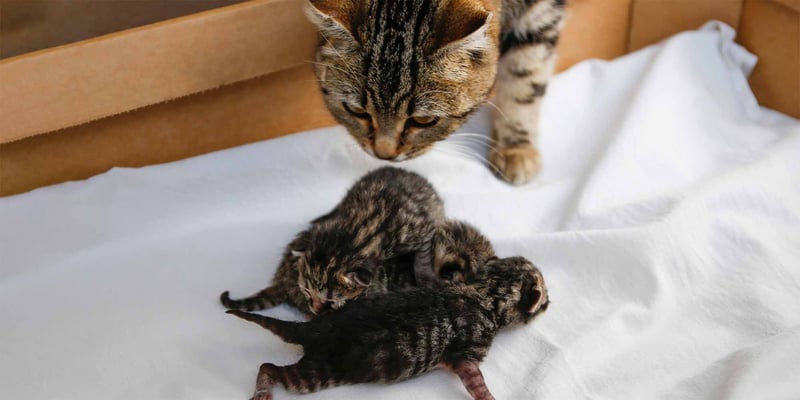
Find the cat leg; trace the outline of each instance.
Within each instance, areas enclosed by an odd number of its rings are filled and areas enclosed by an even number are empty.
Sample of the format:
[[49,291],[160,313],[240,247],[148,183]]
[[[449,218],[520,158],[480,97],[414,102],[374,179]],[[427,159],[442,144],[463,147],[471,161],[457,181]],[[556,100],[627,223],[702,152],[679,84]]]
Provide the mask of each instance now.
[[464,361],[451,366],[450,367],[451,370],[458,375],[467,390],[474,400],[493,400],[495,399],[487,387],[483,376],[481,372],[477,361]]
[[541,159],[536,143],[538,136],[540,109],[556,60],[555,47],[558,41],[564,13],[564,0],[537,1],[527,9],[517,10],[519,15],[509,22],[504,24],[500,43],[501,57],[498,64],[496,87],[495,108],[492,112],[493,137],[495,148],[490,150],[489,159],[498,174],[508,182],[517,185],[530,181],[541,169]]
[[272,400],[272,396],[271,391],[272,387],[276,381],[273,377],[274,372],[278,367],[272,364],[264,363],[259,369],[254,395],[250,400]]
[[270,286],[248,297],[241,299],[231,299],[227,290],[220,295],[220,300],[224,307],[231,309],[254,311],[272,307],[288,301],[289,299],[285,289],[280,286]]
[[244,312],[239,310],[229,310],[225,313],[231,314],[248,321],[253,322],[269,330],[289,343],[298,344],[303,345],[305,336],[302,327],[304,323],[300,322],[286,321],[281,320],[257,314]]
[[[318,365],[303,358],[298,363],[290,365],[279,367],[272,364],[266,363],[261,366],[257,380],[255,400],[271,400],[271,389],[275,384],[279,384],[284,387],[287,391],[295,393],[309,393],[346,383],[340,382],[335,379],[331,373],[330,368]],[[259,393],[265,393],[265,397],[258,397]]]

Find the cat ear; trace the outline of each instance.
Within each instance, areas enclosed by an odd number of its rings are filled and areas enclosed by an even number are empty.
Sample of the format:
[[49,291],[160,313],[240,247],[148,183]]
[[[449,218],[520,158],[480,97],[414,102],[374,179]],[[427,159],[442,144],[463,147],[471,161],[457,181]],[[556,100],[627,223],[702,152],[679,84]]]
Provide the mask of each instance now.
[[292,249],[291,252],[291,256],[294,258],[301,258],[305,256],[306,252],[301,250],[296,250]]
[[445,53],[458,50],[469,51],[469,50],[478,51],[495,46],[489,31],[494,13],[479,7],[465,5],[473,2],[452,2],[446,13],[447,17],[447,23],[440,23],[441,28],[439,32],[439,52]]
[[523,287],[518,307],[519,311],[529,314],[532,314],[536,312],[540,306],[543,298],[542,292],[537,289],[533,286]]
[[355,40],[354,30],[360,13],[358,6],[358,2],[351,0],[309,0],[309,5],[306,9],[306,13],[309,18],[326,38],[349,38]]
[[345,274],[345,280],[356,284],[365,287],[369,286],[373,276],[373,272],[367,268],[358,268]]

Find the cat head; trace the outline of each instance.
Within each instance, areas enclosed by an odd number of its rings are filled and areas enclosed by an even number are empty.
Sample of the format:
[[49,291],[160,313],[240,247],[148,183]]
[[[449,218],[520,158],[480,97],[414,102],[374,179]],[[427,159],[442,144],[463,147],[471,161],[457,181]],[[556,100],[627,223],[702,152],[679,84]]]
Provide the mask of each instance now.
[[493,258],[476,274],[475,283],[467,280],[466,284],[474,284],[477,289],[492,299],[495,314],[500,325],[505,326],[529,322],[548,309],[549,303],[548,293],[541,272],[529,261],[522,257],[509,257],[507,258]]
[[433,249],[433,263],[434,273],[439,279],[454,282],[463,282],[486,264],[489,260],[495,256],[494,250],[488,239],[476,228],[466,223],[455,220],[447,220],[437,228],[434,234],[432,245]]
[[345,254],[340,250],[348,248],[348,243],[338,240],[334,230],[311,240],[316,245],[310,249],[292,248],[290,256],[298,274],[298,285],[301,292],[306,298],[310,311],[315,314],[320,314],[341,308],[346,302],[361,296],[372,283],[377,265],[370,259],[363,258],[357,255]]
[[436,142],[445,138],[463,123],[466,119],[488,96],[494,82],[498,54],[497,45],[499,26],[497,19],[480,0],[419,0],[397,1],[339,0],[310,0],[307,15],[317,25],[320,35],[314,67],[326,105],[336,119],[366,152],[380,159],[400,161],[423,154]]

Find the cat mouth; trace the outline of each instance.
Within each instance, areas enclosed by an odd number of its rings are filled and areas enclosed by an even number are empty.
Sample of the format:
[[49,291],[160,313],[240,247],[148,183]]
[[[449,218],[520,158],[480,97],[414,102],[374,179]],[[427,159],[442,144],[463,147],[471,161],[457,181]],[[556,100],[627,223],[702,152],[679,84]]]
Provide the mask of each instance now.
[[383,161],[396,162],[400,162],[405,161],[413,157],[406,153],[400,153],[393,156],[387,157],[382,157],[377,154],[376,153],[372,146],[368,145],[362,145],[363,150],[371,156],[375,158]]

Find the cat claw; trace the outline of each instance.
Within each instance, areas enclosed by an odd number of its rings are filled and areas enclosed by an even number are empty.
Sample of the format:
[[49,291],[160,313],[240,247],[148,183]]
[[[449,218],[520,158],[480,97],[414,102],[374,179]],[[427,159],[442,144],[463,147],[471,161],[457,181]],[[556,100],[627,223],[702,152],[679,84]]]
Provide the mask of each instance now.
[[541,157],[538,150],[529,144],[525,144],[517,146],[505,148],[490,152],[489,159],[493,167],[495,174],[505,181],[514,185],[522,185],[532,180],[539,172],[541,168]]

